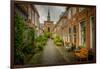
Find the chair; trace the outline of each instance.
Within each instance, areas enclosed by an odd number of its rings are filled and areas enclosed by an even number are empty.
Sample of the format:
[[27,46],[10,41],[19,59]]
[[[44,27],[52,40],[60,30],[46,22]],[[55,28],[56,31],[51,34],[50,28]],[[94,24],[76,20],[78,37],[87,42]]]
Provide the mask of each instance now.
[[81,48],[81,49],[74,52],[75,56],[81,61],[83,60],[88,61],[88,49],[86,48]]

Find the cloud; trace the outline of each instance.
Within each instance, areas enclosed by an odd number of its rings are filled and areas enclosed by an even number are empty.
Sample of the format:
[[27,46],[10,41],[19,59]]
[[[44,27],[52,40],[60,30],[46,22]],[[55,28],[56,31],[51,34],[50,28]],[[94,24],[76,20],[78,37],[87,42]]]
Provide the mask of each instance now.
[[56,6],[42,5],[35,5],[35,6],[37,9],[39,13],[40,17],[40,23],[45,23],[43,22],[47,20],[48,10],[49,7],[50,13],[51,21],[57,22],[59,19],[59,15],[60,17],[61,13],[65,11],[65,7],[63,6]]

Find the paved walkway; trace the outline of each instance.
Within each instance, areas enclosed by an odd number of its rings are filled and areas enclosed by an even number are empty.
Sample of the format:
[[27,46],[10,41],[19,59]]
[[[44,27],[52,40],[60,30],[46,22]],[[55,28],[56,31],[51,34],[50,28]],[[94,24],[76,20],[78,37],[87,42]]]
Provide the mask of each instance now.
[[59,65],[64,64],[64,65],[77,62],[74,55],[73,56],[73,52],[69,52],[65,50],[67,49],[63,46],[56,46],[53,41],[54,40],[49,39],[47,42],[46,47],[45,45],[43,51],[38,53],[32,57],[32,58],[29,62],[29,64],[40,65],[38,66],[45,65],[43,66],[48,65]]
[[73,51],[67,51],[65,47],[63,46],[56,46],[56,47],[60,52],[61,54],[67,62],[67,64],[73,63],[77,62],[76,57],[74,55]]
[[45,46],[43,51],[41,60],[41,64],[47,65],[60,64],[66,64],[67,62],[66,61],[59,51],[59,49],[58,51],[54,43],[53,44],[53,40],[49,39],[46,46]]

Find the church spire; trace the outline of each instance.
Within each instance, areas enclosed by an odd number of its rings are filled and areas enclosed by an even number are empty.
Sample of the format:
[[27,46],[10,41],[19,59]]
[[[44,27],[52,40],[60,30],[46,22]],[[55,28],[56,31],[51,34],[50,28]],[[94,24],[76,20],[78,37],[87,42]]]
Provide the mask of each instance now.
[[50,10],[48,8],[48,12],[47,21],[50,21]]

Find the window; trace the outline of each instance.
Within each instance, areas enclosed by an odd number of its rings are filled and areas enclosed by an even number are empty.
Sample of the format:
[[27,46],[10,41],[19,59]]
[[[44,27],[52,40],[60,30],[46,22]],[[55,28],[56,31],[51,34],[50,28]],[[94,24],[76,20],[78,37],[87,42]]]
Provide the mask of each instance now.
[[93,48],[95,45],[95,40],[94,42],[95,38],[95,26],[94,28],[95,24],[94,26],[95,21],[93,16],[91,17],[90,18],[90,48]]
[[31,19],[32,15],[31,16],[32,11],[30,5],[28,8],[28,19]]
[[70,43],[72,41],[72,37],[71,34],[72,30],[73,29],[69,28],[69,39]]
[[72,10],[72,15],[75,15],[76,13],[76,7],[73,7]]
[[34,25],[35,22],[35,20],[34,17],[35,19],[34,15],[34,11],[32,11],[32,22]]
[[69,34],[71,34],[71,28],[69,28]]
[[68,12],[68,19],[72,18],[71,17],[71,7]]
[[15,13],[17,13],[26,21],[28,16],[26,15],[28,14],[24,14],[24,13],[19,7],[15,6],[16,10],[15,8]]
[[76,26],[74,26],[73,31],[75,34],[76,32]]
[[73,34],[74,32],[73,36],[74,38],[73,39],[75,40],[73,41],[75,45],[76,43],[76,26],[74,26],[73,29]]
[[80,22],[80,42],[81,46],[85,47],[86,45],[85,46],[86,40],[86,25],[85,21],[81,21],[83,22]]

